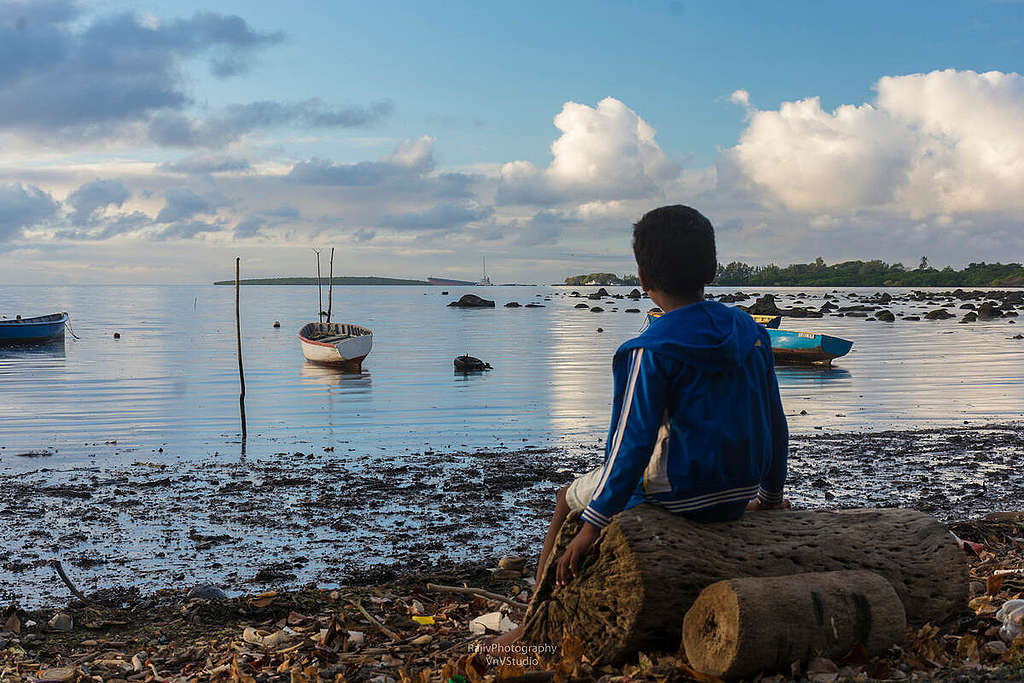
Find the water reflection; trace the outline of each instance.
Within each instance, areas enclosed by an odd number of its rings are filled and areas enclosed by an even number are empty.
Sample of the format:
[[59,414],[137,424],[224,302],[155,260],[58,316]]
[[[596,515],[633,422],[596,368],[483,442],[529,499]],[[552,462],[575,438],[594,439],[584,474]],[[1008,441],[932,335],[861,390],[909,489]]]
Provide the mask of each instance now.
[[347,371],[342,368],[319,364],[306,360],[300,369],[300,377],[308,383],[318,384],[330,387],[336,387],[345,390],[368,390],[371,385],[371,376],[368,371],[354,372]]
[[20,359],[28,360],[39,359],[66,359],[65,343],[63,339],[27,344],[0,344],[0,361],[7,360],[16,361]]

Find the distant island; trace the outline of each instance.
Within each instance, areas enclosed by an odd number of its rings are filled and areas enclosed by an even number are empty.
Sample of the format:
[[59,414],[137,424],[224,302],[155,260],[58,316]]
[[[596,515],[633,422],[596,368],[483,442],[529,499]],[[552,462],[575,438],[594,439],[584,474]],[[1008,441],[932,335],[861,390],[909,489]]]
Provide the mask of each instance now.
[[[426,280],[414,280],[371,276],[363,277],[338,277],[333,278],[333,285],[430,285]],[[314,277],[285,277],[283,278],[261,278],[240,280],[239,285],[317,285],[318,279]],[[215,281],[213,285],[234,285],[235,280]],[[325,277],[319,280],[324,285],[331,284],[331,278]]]
[[612,273],[590,273],[592,274],[579,275],[567,277],[564,282],[565,285],[580,286],[589,285],[612,286],[622,285],[625,286],[639,286],[640,282],[637,276],[633,275],[624,275],[620,277]]
[[724,266],[719,264],[717,276],[713,284],[724,286],[801,286],[954,287],[1024,287],[1024,268],[1020,263],[1000,264],[972,263],[962,270],[955,270],[950,265],[938,270],[930,265],[924,256],[916,269],[908,269],[902,263],[888,264],[880,260],[862,261],[849,261],[828,265],[819,257],[813,263],[795,264],[783,267],[772,264],[764,266],[753,266],[740,262],[733,262]]
[[[888,264],[880,260],[860,261],[849,261],[828,265],[820,257],[811,263],[794,264],[782,267],[776,265],[754,266],[735,261],[725,265],[719,264],[716,278],[712,284],[716,286],[795,286],[812,287],[817,286],[932,287],[1024,287],[1024,266],[1018,263],[1002,264],[972,263],[962,270],[956,270],[949,266],[940,269],[930,266],[926,257],[922,258],[916,269],[908,269],[901,263]],[[639,279],[633,275],[618,276],[611,273],[592,273],[567,277],[564,283],[572,286],[595,285],[605,286],[612,285],[639,286]]]

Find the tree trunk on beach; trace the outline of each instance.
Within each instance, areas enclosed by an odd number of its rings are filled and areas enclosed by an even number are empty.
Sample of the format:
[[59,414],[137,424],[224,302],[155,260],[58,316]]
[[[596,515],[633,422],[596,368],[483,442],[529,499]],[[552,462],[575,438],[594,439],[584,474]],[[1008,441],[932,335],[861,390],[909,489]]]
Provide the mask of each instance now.
[[860,644],[868,656],[878,656],[904,640],[907,628],[904,606],[889,581],[873,571],[855,570],[796,574],[788,576],[734,579],[717,582],[703,590],[683,619],[682,642],[688,663],[698,671],[726,679],[748,677],[763,671],[787,671],[794,661],[806,662],[817,655],[839,660]]
[[[764,511],[747,513],[740,521],[721,523],[698,523],[651,505],[642,505],[616,515],[580,564],[578,577],[562,588],[555,587],[555,561],[549,562],[526,615],[524,638],[531,642],[560,644],[566,634],[582,638],[591,661],[618,662],[639,650],[677,651],[684,616],[704,588],[718,581],[734,578],[780,576],[810,572],[868,569],[888,579],[903,602],[909,626],[945,622],[967,605],[967,562],[950,533],[930,515],[909,509],[866,509],[835,511]],[[575,512],[561,529],[552,558],[558,558],[582,524]]]

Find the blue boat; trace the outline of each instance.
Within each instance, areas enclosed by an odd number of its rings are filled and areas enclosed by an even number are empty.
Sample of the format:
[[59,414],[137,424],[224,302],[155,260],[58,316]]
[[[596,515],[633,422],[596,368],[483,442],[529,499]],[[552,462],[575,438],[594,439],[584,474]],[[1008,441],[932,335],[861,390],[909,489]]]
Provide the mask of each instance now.
[[[784,363],[810,363],[830,365],[832,360],[845,355],[851,350],[854,342],[833,336],[804,332],[776,329],[781,321],[779,316],[755,316],[755,321],[766,326],[770,339],[775,360]],[[647,312],[648,324],[664,314],[658,307]]]
[[0,319],[0,344],[38,343],[63,339],[65,330],[65,325],[69,317],[66,312],[30,318]]
[[846,355],[852,349],[853,341],[827,335],[776,329],[768,329],[774,355],[777,362],[812,363],[830,364],[833,359]]

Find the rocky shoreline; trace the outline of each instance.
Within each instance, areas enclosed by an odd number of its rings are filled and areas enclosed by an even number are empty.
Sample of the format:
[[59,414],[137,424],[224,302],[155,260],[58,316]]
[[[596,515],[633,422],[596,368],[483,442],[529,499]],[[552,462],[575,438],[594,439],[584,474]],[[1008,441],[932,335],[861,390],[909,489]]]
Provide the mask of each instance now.
[[[536,556],[552,509],[555,490],[602,461],[600,444],[571,448],[532,448],[445,453],[428,450],[394,459],[385,454],[336,454],[331,447],[318,452],[281,453],[271,458],[141,459],[129,465],[54,468],[49,458],[39,458],[37,469],[0,475],[0,546],[7,551],[0,561],[0,601],[30,606],[53,604],[67,593],[49,565],[59,559],[85,592],[115,587],[147,590],[212,582],[235,594],[268,587],[380,583],[418,572],[471,563],[495,563],[502,555]],[[908,507],[928,512],[946,523],[1019,507],[1024,475],[1018,463],[1024,448],[1024,426],[1015,424],[866,433],[793,435],[787,493],[797,508]]]
[[[153,681],[203,680],[268,681],[367,680],[379,683],[450,680],[539,682],[546,681],[709,681],[676,652],[642,652],[622,666],[594,667],[582,657],[579,643],[568,638],[562,642],[522,646],[504,653],[480,653],[476,645],[486,634],[521,619],[529,589],[525,574],[476,562],[362,586],[308,587],[293,591],[271,590],[229,598],[213,589],[163,589],[144,595],[136,590],[102,590],[54,607],[25,610],[13,604],[0,611],[0,677],[7,683],[65,683],[96,680]],[[971,566],[970,603],[954,623],[931,625],[908,633],[905,644],[871,659],[854,650],[842,660],[814,659],[787,672],[759,677],[760,682],[803,681],[1019,681],[1024,674],[1024,638],[1001,638],[995,613],[1006,600],[1022,595],[1024,513],[1000,513],[981,520],[951,524],[949,529],[970,542],[965,549]]]

